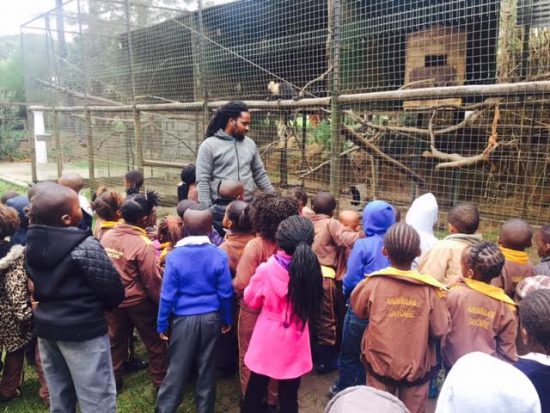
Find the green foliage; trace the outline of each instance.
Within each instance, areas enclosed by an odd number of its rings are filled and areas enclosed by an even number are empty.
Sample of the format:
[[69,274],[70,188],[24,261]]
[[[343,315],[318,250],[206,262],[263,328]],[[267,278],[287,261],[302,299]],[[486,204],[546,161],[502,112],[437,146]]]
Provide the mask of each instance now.
[[23,120],[20,116],[18,107],[4,102],[10,102],[14,100],[15,93],[0,90],[0,160],[15,160],[18,156],[18,150],[20,143],[24,136],[23,124]]
[[326,149],[330,149],[331,145],[331,123],[327,120],[322,120],[317,127],[312,129],[312,133],[313,137],[312,141],[318,144],[322,144]]

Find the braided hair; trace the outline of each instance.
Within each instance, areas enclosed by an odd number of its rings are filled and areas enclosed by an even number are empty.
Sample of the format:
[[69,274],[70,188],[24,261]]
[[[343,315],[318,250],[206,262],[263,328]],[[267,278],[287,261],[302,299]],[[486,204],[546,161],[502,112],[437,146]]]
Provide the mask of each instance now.
[[464,264],[473,271],[475,279],[488,283],[494,278],[500,275],[505,262],[505,258],[497,245],[491,242],[483,241],[469,247],[464,251],[463,256]]
[[391,226],[386,233],[384,239],[384,247],[392,264],[394,264],[406,266],[411,264],[420,253],[420,238],[418,232],[411,226],[403,222],[399,222]]
[[114,221],[118,220],[121,206],[123,202],[123,197],[118,192],[109,190],[107,187],[100,187],[91,204],[91,208],[97,215],[100,219],[107,221]]
[[159,198],[158,193],[152,190],[148,190],[145,194],[140,193],[127,197],[121,207],[121,213],[125,222],[129,224],[138,226],[139,220],[150,215],[159,202]]
[[550,290],[546,289],[539,289],[527,295],[521,302],[519,306],[519,316],[521,325],[527,332],[528,336],[543,348],[547,354],[550,354]]
[[157,234],[158,240],[161,244],[166,242],[170,242],[174,246],[179,240],[183,238],[183,222],[181,218],[177,216],[168,215],[162,218],[158,226],[158,230]]
[[252,228],[250,216],[250,206],[246,202],[238,200],[233,201],[227,206],[226,213],[227,218],[235,225],[231,228],[236,232],[243,233],[251,232]]
[[276,233],[276,239],[278,247],[293,257],[289,269],[289,283],[287,297],[292,306],[292,314],[302,325],[302,330],[308,321],[316,318],[319,314],[323,293],[322,276],[319,262],[311,247],[313,243],[315,234],[314,227],[310,220],[294,214],[281,222]]
[[249,108],[244,102],[238,101],[231,101],[219,108],[211,120],[206,130],[205,139],[209,137],[214,136],[216,132],[220,129],[225,129],[229,120],[239,118],[243,112],[249,112]]

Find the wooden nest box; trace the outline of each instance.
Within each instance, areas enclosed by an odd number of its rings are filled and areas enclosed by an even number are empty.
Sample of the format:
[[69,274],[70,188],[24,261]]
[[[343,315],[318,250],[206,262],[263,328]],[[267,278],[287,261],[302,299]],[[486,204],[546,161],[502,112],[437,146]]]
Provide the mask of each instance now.
[[[444,26],[439,26],[428,29],[407,34],[404,89],[431,87],[442,87],[463,85],[465,80],[467,51],[467,34],[465,30],[456,27]],[[444,105],[462,105],[462,98],[450,98],[448,99],[404,101],[404,109],[418,109]]]

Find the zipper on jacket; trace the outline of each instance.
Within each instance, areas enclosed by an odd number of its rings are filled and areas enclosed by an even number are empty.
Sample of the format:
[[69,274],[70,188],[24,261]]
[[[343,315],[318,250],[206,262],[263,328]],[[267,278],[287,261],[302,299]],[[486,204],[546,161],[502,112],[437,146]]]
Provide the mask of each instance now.
[[236,139],[234,137],[234,146],[236,154],[237,159],[238,175],[238,180],[240,183],[240,163],[239,156],[236,143]]

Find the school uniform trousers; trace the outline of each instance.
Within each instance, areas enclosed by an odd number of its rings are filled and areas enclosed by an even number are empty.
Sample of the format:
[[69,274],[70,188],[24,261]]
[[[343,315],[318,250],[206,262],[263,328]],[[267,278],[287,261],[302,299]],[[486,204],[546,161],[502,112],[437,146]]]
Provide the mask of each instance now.
[[131,334],[130,326],[134,325],[143,343],[147,350],[149,359],[149,370],[152,380],[154,386],[158,389],[162,383],[166,374],[168,364],[166,343],[160,338],[156,330],[156,325],[158,310],[157,306],[149,299],[146,299],[140,303],[129,307],[117,308],[106,314],[107,321],[108,321],[114,372],[117,385],[121,385],[123,381],[123,365],[127,358],[128,354],[128,347]]

